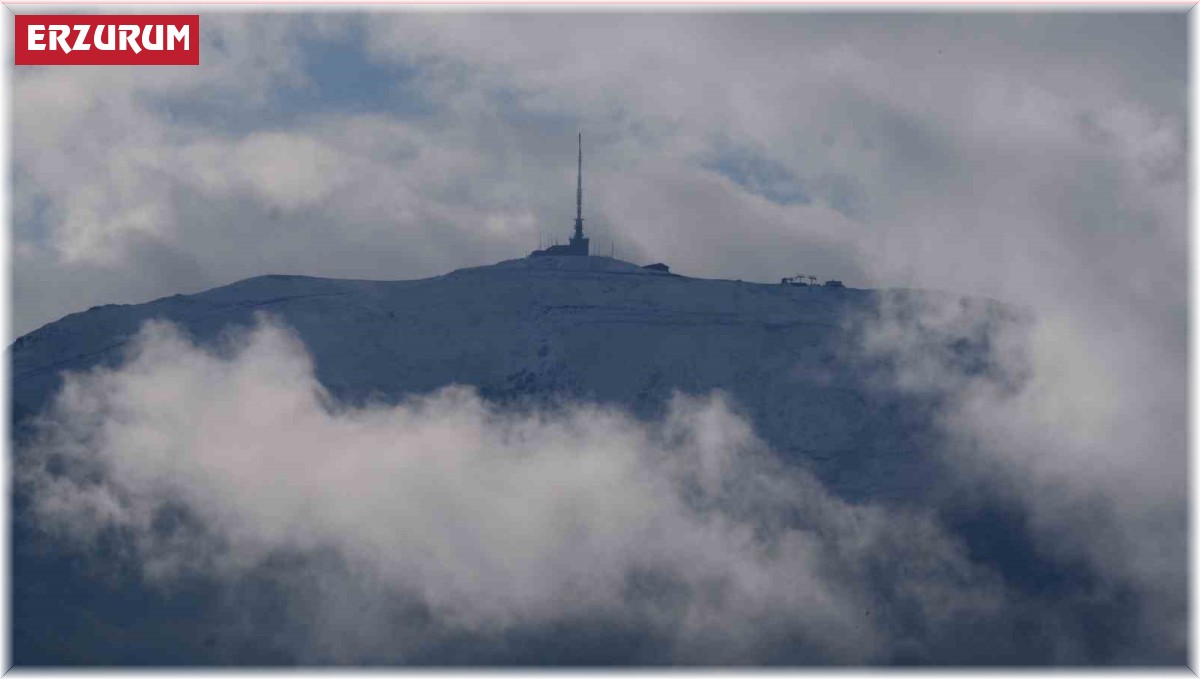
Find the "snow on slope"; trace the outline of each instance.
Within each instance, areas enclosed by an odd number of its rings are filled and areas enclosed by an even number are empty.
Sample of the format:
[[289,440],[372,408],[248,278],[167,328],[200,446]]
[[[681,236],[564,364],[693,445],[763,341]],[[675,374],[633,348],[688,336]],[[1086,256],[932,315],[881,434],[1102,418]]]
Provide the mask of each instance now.
[[[17,456],[31,416],[47,407],[65,372],[121,364],[128,343],[148,319],[166,319],[179,325],[201,344],[221,347],[224,334],[255,323],[255,314],[267,313],[293,329],[313,356],[317,376],[333,395],[348,402],[391,400],[457,383],[475,386],[488,399],[517,407],[562,398],[616,404],[641,417],[656,418],[675,390],[698,395],[721,389],[777,453],[814,471],[830,490],[852,501],[938,508],[937,493],[953,492],[933,451],[937,434],[931,415],[937,405],[894,387],[887,359],[864,351],[861,323],[889,305],[959,300],[941,293],[798,287],[693,278],[652,271],[610,258],[549,257],[508,261],[421,280],[363,281],[273,275],[257,277],[194,295],[178,295],[139,305],[107,305],[69,316],[18,339],[10,348]],[[296,662],[290,651],[273,648],[261,633],[231,634],[215,657],[208,635],[226,625],[206,584],[188,585],[164,597],[132,578],[114,584],[96,579],[74,553],[54,551],[33,521],[22,521],[22,499],[17,494],[13,529],[14,645],[17,664],[139,664],[212,663],[216,657],[261,664]],[[971,513],[959,524],[968,547],[1021,586],[1042,587],[1049,572],[1006,521]],[[926,344],[937,357],[960,359],[965,373],[986,368],[987,341],[929,327]],[[577,653],[590,643],[565,643],[551,634],[569,664],[587,661]],[[251,584],[220,596],[266,597]],[[1007,317],[992,303],[983,302],[984,316]],[[547,647],[533,644],[535,658]]]
[[798,287],[691,278],[653,271],[607,257],[548,257],[513,260],[412,281],[361,281],[266,275],[193,295],[178,295],[139,305],[107,305],[63,318],[17,340],[12,347],[14,414],[17,423],[42,408],[61,381],[61,373],[120,362],[124,343],[146,319],[161,318],[179,323],[202,342],[212,342],[231,327],[250,325],[256,312],[270,313],[296,330],[315,359],[319,378],[337,397],[354,401],[370,398],[392,399],[454,383],[474,385],[491,400],[508,401],[564,396],[620,404],[643,416],[655,416],[674,389],[689,393],[727,392],[749,417],[762,437],[783,454],[812,468],[834,490],[849,498],[912,498],[929,487],[936,469],[921,453],[930,430],[919,413],[879,386],[857,351],[854,320],[875,310],[880,293],[846,288]]

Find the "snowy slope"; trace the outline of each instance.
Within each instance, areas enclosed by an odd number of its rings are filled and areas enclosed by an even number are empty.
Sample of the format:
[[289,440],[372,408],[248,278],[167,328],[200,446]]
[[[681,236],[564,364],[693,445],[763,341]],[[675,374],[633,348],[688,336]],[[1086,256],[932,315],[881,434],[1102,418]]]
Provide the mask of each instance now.
[[[930,450],[937,434],[930,414],[937,404],[892,387],[887,359],[862,352],[861,324],[889,302],[958,301],[943,293],[798,287],[693,278],[651,271],[611,258],[548,257],[507,261],[419,281],[361,281],[273,275],[258,277],[193,295],[178,295],[139,305],[106,305],[66,317],[18,339],[11,347],[13,411],[18,456],[30,417],[47,407],[65,372],[120,364],[129,340],[147,319],[173,320],[203,344],[214,344],[232,329],[253,324],[257,313],[267,313],[294,329],[313,357],[319,380],[344,401],[389,400],[455,383],[473,385],[494,402],[522,404],[565,397],[618,405],[642,417],[655,417],[675,390],[698,395],[721,389],[779,455],[812,470],[831,490],[850,500],[888,505],[950,506],[933,495],[955,492]],[[293,658],[250,633],[247,646],[222,645],[215,656],[210,637],[229,623],[217,614],[216,596],[246,596],[269,602],[269,587],[221,593],[200,582],[162,595],[130,578],[114,583],[93,579],[85,560],[46,548],[36,526],[24,520],[18,494],[13,537],[14,650],[17,664],[289,663]],[[961,517],[944,516],[972,550],[1022,588],[1039,589],[1059,578],[1035,557],[1020,528],[1020,519],[975,512]],[[562,656],[561,663],[589,662],[586,624],[569,644],[555,634],[514,645],[506,663]],[[924,340],[933,354],[961,359],[964,372],[987,368],[987,339],[931,329]],[[980,302],[986,316],[1005,323],[1013,315],[995,303]],[[608,654],[621,663],[635,657],[617,649]],[[616,632],[603,630],[608,645]]]
[[201,341],[211,341],[230,326],[251,324],[255,312],[268,312],[294,328],[315,358],[319,378],[336,396],[351,400],[428,391],[452,383],[475,385],[488,397],[500,401],[561,395],[623,405],[644,416],[653,416],[674,389],[696,394],[722,389],[751,417],[759,433],[780,452],[814,468],[831,487],[849,497],[910,496],[928,485],[930,470],[918,457],[926,427],[884,390],[876,389],[854,351],[853,321],[876,306],[878,293],[863,290],[797,287],[692,278],[655,272],[608,257],[544,257],[460,270],[435,278],[410,281],[351,281],[289,276],[257,277],[195,295],[169,297],[142,305],[109,305],[74,314],[18,339],[12,347],[14,411],[17,422],[43,407],[66,371],[119,363],[124,343],[146,319],[161,318],[180,323]]

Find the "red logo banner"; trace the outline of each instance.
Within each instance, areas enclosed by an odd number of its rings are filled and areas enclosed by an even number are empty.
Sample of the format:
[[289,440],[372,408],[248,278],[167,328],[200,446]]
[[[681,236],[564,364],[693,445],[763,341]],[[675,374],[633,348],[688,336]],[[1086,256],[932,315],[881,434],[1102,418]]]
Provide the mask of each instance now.
[[32,15],[16,14],[15,19],[15,65],[199,65],[199,15]]

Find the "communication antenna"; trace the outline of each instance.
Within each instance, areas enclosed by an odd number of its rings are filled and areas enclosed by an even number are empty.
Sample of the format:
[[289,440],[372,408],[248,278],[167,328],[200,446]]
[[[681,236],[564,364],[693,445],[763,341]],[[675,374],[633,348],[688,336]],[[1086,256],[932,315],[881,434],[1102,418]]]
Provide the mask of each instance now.
[[578,140],[578,163],[577,186],[577,215],[575,223],[575,238],[579,239],[583,237],[582,198],[582,150],[581,133],[579,133]]

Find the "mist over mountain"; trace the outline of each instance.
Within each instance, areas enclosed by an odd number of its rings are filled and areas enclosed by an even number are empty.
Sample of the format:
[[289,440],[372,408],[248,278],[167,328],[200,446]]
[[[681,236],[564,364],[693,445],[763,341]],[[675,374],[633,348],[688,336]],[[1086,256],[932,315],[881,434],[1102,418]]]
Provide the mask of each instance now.
[[[65,317],[18,339],[11,347],[15,469],[13,653],[17,665],[274,663],[548,664],[1182,664],[1180,583],[1170,550],[1144,573],[1053,536],[1058,517],[1024,501],[1018,473],[977,455],[990,430],[960,427],[985,410],[1003,415],[1035,386],[1031,312],[996,302],[931,291],[786,286],[679,276],[606,257],[547,257],[502,262],[421,280],[367,281],[272,275],[138,305],[107,305]],[[1088,507],[1121,511],[1097,495]]]

